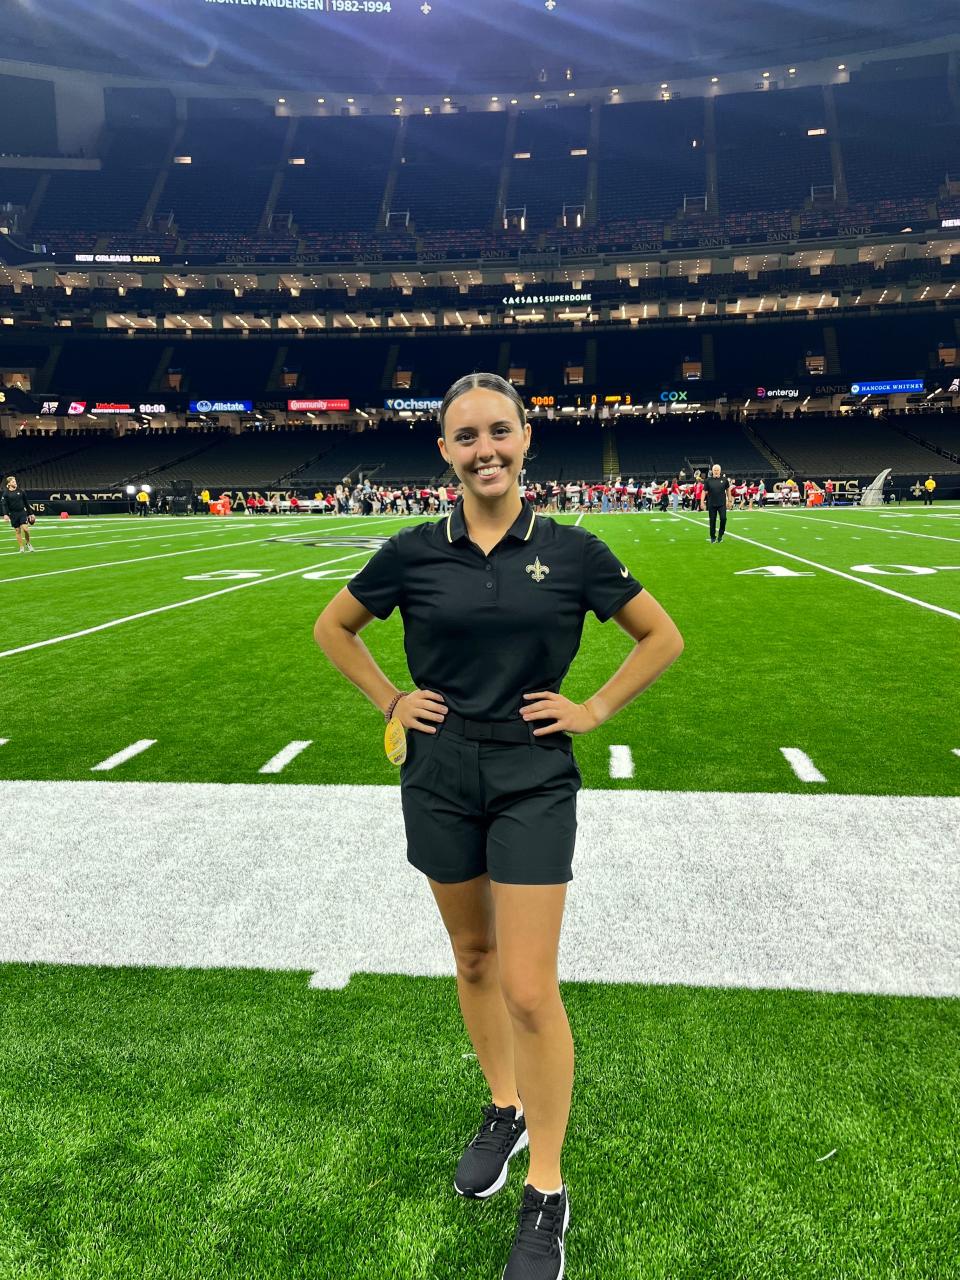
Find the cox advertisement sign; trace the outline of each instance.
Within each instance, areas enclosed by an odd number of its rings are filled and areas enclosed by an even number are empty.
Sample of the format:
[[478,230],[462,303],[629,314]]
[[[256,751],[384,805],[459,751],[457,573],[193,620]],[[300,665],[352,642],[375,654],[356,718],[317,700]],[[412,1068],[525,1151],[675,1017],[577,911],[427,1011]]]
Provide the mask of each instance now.
[[293,412],[317,411],[324,412],[350,412],[350,399],[298,399],[296,400],[288,400],[287,405],[288,411]]
[[222,412],[227,413],[232,412],[249,413],[253,411],[253,400],[202,400],[190,400],[189,405],[189,412],[202,414],[214,412]]
[[666,404],[689,403],[689,392],[686,390],[665,390],[660,393],[659,398],[660,402]]
[[384,401],[385,409],[395,411],[438,412],[442,404],[442,398],[389,398]]
[[857,382],[851,384],[850,391],[851,395],[860,395],[918,393],[922,393],[926,387],[923,379],[911,379],[913,380],[893,381]]

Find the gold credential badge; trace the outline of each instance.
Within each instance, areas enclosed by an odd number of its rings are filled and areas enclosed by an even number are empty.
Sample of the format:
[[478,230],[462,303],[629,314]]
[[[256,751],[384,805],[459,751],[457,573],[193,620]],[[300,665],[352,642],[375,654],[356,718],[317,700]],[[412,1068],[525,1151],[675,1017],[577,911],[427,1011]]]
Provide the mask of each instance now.
[[538,583],[543,581],[550,571],[549,567],[540,563],[538,556],[533,563],[526,566],[526,572],[531,574],[533,580]]
[[405,762],[407,754],[407,747],[405,730],[403,725],[398,718],[394,717],[388,723],[385,730],[384,745],[387,757],[391,764],[398,766]]

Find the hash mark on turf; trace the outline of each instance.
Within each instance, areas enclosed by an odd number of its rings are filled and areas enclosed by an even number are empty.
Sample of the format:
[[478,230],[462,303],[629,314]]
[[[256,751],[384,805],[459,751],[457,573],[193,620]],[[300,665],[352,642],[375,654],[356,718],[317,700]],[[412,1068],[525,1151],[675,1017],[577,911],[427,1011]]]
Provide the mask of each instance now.
[[797,748],[781,747],[780,750],[790,765],[797,777],[802,781],[811,783],[816,782],[827,782],[825,776],[819,771],[805,752]]
[[611,745],[609,749],[610,755],[609,770],[611,778],[632,778],[634,774],[634,764],[631,749],[626,745]]
[[145,739],[137,741],[126,748],[93,766],[90,771],[109,771],[144,751],[155,744],[156,740]]
[[293,741],[274,756],[258,771],[262,774],[279,774],[285,766],[312,744],[311,740],[305,741]]

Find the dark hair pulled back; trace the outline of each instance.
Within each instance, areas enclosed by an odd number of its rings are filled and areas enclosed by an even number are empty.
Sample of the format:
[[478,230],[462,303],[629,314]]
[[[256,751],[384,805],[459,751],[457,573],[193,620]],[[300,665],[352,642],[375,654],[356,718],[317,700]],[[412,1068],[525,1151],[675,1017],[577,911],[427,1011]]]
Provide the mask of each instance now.
[[498,375],[487,372],[475,372],[466,375],[457,380],[445,394],[438,415],[442,435],[445,435],[445,416],[451,404],[459,397],[473,389],[487,389],[501,394],[510,399],[516,409],[521,427],[525,427],[527,420],[524,404],[518,392],[512,384]]

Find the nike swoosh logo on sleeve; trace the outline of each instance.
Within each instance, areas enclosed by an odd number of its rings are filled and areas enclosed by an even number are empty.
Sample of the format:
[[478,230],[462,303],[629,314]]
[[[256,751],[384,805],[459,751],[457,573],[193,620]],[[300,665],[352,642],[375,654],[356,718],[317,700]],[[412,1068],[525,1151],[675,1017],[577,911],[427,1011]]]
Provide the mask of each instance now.
[[628,569],[621,567],[621,575],[625,578],[629,577]]

